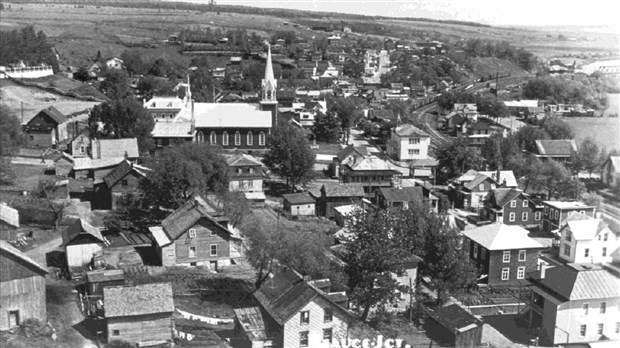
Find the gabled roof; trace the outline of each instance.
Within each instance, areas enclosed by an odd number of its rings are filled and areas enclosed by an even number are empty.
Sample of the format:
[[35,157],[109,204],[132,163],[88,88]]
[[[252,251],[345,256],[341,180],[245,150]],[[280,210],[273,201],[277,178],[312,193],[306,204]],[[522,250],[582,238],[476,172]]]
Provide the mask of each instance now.
[[537,150],[539,155],[544,156],[572,156],[577,150],[575,140],[536,140],[536,144]]
[[362,157],[370,156],[370,152],[368,148],[364,146],[355,146],[351,144],[344,148],[338,153],[336,157],[342,162],[343,161],[349,156],[353,153],[356,153]]
[[0,240],[0,250],[9,254],[16,258],[20,259],[33,268],[38,272],[42,274],[47,274],[48,270],[42,266],[37,263],[21,251],[11,245],[7,241]]
[[606,166],[607,162],[611,162],[612,165],[614,170],[613,173],[618,174],[620,174],[620,156],[609,156],[608,160],[607,160],[605,164]]
[[415,201],[417,202],[421,202],[424,200],[422,187],[417,186],[415,187],[396,188],[394,187],[387,188],[383,187],[379,188],[380,193],[387,201],[392,202],[411,202]]
[[402,137],[409,137],[413,136],[422,137],[430,137],[427,133],[420,129],[410,124],[404,124],[400,126],[399,126],[394,129],[394,133]]
[[489,199],[493,199],[495,203],[498,207],[503,207],[511,201],[513,200],[523,193],[523,191],[511,188],[499,188],[492,190],[489,194]]
[[57,109],[53,106],[49,106],[49,107],[40,111],[37,115],[42,114],[46,115],[58,124],[60,124],[66,122],[67,120],[66,116],[64,115]]
[[250,341],[261,340],[266,340],[267,338],[266,326],[261,312],[259,307],[250,307],[246,308],[238,308],[233,310],[239,322],[247,336]]
[[568,229],[572,234],[575,240],[592,240],[603,231],[606,230],[612,233],[617,234],[617,233],[610,229],[604,221],[578,212],[571,212],[568,216],[565,224],[560,230]]
[[114,169],[104,176],[103,180],[108,188],[110,188],[127,175],[132,172],[139,176],[143,177],[147,176],[146,175],[145,171],[150,169],[143,167],[135,165],[128,160],[124,160],[117,165]]
[[451,304],[451,305],[440,308],[431,313],[431,317],[451,333],[466,331],[470,328],[481,325],[482,322],[457,304]]
[[596,299],[615,298],[620,297],[620,279],[605,269],[597,265],[592,264],[586,265],[568,264],[550,268],[545,271],[545,277],[537,282],[561,297],[564,300],[575,300]]
[[390,119],[388,120],[396,119],[392,110],[384,109],[375,109],[377,110],[372,110],[372,117],[376,118],[385,119]]
[[365,196],[364,190],[362,185],[354,183],[327,183],[323,185],[323,189],[325,192],[326,197],[360,197],[360,198]]
[[314,204],[315,203],[315,199],[309,194],[305,192],[300,193],[284,194],[282,196],[285,202],[286,201],[287,201],[291,204],[306,204],[310,203]]
[[66,246],[78,236],[81,234],[89,235],[95,238],[101,242],[104,242],[104,239],[99,229],[91,225],[85,221],[81,219],[76,219],[71,223],[69,224],[62,234],[62,239],[63,241],[62,246]]
[[226,163],[227,161],[228,166],[234,167],[241,166],[261,166],[264,164],[258,160],[254,157],[250,155],[244,154],[237,154],[226,158]]
[[507,187],[518,187],[518,183],[514,174],[512,170],[500,170],[498,176],[498,171],[478,171],[479,174],[483,174],[488,176],[494,180],[500,185],[504,185]]
[[548,205],[554,208],[562,210],[569,210],[574,209],[572,210],[587,209],[591,209],[596,208],[593,206],[589,206],[581,202],[577,201],[543,201],[543,203]]
[[176,97],[154,97],[148,101],[144,102],[144,108],[149,109],[172,109],[170,110],[178,109],[182,109],[184,106],[183,99]]
[[123,286],[115,287],[104,287],[103,293],[105,316],[107,318],[133,316],[162,313],[171,313],[175,310],[173,296],[172,287],[170,283],[151,283],[128,287]]
[[387,161],[375,156],[368,156],[357,162],[352,164],[346,164],[351,170],[358,171],[390,171],[395,173],[399,172],[395,171],[388,161]]
[[152,131],[151,134],[152,137],[183,138],[192,138],[195,133],[191,122],[179,121],[181,122],[156,122]]
[[498,250],[526,249],[531,248],[544,248],[544,246],[537,241],[528,236],[528,231],[522,227],[515,225],[507,225],[500,223],[495,223],[463,231],[462,234],[471,240],[481,245],[489,251]]
[[212,216],[216,214],[215,209],[208,204],[200,196],[194,196],[182,205],[162,221],[161,225],[167,237],[171,240],[175,240],[201,219],[204,218],[209,220],[218,228],[231,236],[231,232],[223,226]]
[[19,223],[19,212],[15,209],[11,207],[10,207],[3,202],[1,202],[0,205],[0,221],[1,221],[7,224],[16,228],[19,228],[20,224]]
[[294,315],[314,298],[320,296],[336,308],[341,309],[346,315],[346,311],[336,304],[324,293],[304,281],[301,275],[290,269],[286,269],[264,283],[254,294],[259,303],[278,324],[283,325]]
[[92,159],[88,157],[80,157],[74,158],[67,156],[66,157],[68,160],[73,162],[73,171],[84,170],[97,169],[116,166],[120,163],[126,159],[123,157],[117,157],[97,159]]
[[139,151],[137,138],[124,138],[122,139],[94,139],[91,147],[93,159],[120,158],[124,158],[126,153],[128,158],[139,158]]
[[272,115],[270,111],[261,111],[256,104],[238,103],[194,103],[195,128],[271,128],[272,124]]
[[477,190],[478,186],[479,185],[486,181],[491,181],[492,183],[496,183],[495,181],[488,176],[483,174],[478,173],[471,181],[464,185],[464,187],[472,191],[473,191]]

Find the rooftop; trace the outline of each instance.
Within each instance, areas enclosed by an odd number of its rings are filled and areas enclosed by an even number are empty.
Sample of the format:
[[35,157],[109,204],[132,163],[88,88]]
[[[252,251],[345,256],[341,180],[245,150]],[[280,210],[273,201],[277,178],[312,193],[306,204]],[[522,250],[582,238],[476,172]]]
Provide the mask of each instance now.
[[424,198],[423,193],[422,187],[418,186],[414,187],[397,188],[395,187],[386,188],[382,187],[378,189],[380,193],[387,201],[392,202],[422,202]]
[[410,124],[404,124],[400,126],[399,126],[394,129],[394,133],[402,137],[410,137],[414,136],[421,137],[429,137],[429,135],[425,132],[418,128]]
[[250,155],[244,154],[235,154],[237,155],[233,155],[226,158],[226,161],[229,166],[261,166],[264,164],[263,163],[254,157]]
[[246,308],[242,308],[234,309],[234,312],[240,324],[248,337],[250,341],[259,340],[263,340],[267,339],[266,327],[259,307],[250,307]]
[[355,171],[388,171],[392,172],[397,173],[390,164],[389,162],[378,157],[374,156],[369,156],[360,160],[355,163],[350,163],[346,165]]
[[365,193],[362,185],[353,183],[325,183],[323,187],[326,197],[364,197]]
[[568,264],[550,268],[545,271],[545,277],[540,279],[540,272],[536,272],[534,282],[541,285],[545,288],[551,290],[555,295],[560,297],[564,300],[576,300],[593,299],[616,298],[620,297],[620,279],[599,265],[591,264],[588,265]]
[[577,150],[577,146],[574,140],[567,139],[565,140],[536,140],[536,145],[539,156],[562,156],[567,157],[573,155]]
[[58,124],[60,124],[66,122],[67,120],[66,116],[64,115],[57,109],[53,106],[49,106],[48,108],[42,110],[37,114],[42,114],[46,115],[56,122]]
[[310,203],[314,204],[315,203],[315,199],[309,194],[305,192],[301,193],[283,194],[282,196],[284,200],[284,201],[288,201],[289,203],[294,205],[297,204],[306,204]]
[[544,248],[544,246],[537,241],[528,236],[528,231],[522,227],[515,225],[507,225],[497,222],[491,224],[464,231],[461,233],[471,240],[481,245],[489,251],[498,250],[529,249],[527,248]]
[[1,202],[0,205],[0,221],[1,221],[13,227],[18,228],[19,228],[20,224],[19,223],[19,212],[15,209],[7,205],[3,202]]
[[592,206],[589,206],[581,202],[575,201],[543,201],[543,203],[560,210],[581,209],[596,208]]
[[169,240],[175,240],[184,233],[191,227],[196,224],[199,220],[204,218],[211,221],[214,227],[226,232],[229,235],[230,231],[218,223],[216,219],[211,215],[217,213],[211,205],[207,204],[205,200],[198,196],[194,196],[186,201],[186,202],[164,219],[161,223],[162,228]]
[[170,283],[151,283],[129,287],[104,287],[103,292],[105,314],[105,318],[133,316],[162,313],[172,313],[175,307],[173,298],[172,287]]
[[592,240],[603,231],[605,231],[617,234],[613,230],[612,231],[604,221],[587,215],[576,212],[572,212],[568,215],[566,223],[560,230],[568,229],[572,234],[575,240]]
[[122,162],[118,164],[115,168],[103,177],[103,180],[109,189],[113,186],[123,178],[127,175],[132,172],[141,177],[145,177],[147,171],[150,171],[150,169],[140,166],[134,164],[127,160],[123,160]]
[[181,138],[189,138],[193,137],[194,133],[193,128],[191,122],[180,121],[178,122],[156,122],[153,129],[151,133],[152,137],[158,137]]
[[139,158],[139,152],[137,138],[124,138],[122,139],[96,139],[92,140],[92,159],[123,158],[126,156],[129,158]]
[[445,328],[452,333],[457,331],[460,332],[466,331],[470,328],[481,325],[483,323],[470,313],[456,304],[451,304],[451,305],[440,308],[431,313],[432,318]]
[[172,110],[177,109],[181,109],[185,106],[183,100],[177,97],[154,97],[148,101],[143,104],[146,109],[168,109]]
[[82,219],[74,219],[74,221],[68,225],[66,229],[62,233],[63,246],[67,245],[76,238],[80,235],[85,235],[92,236],[100,242],[104,242],[104,239],[99,229],[91,225]]
[[194,103],[195,128],[271,128],[272,124],[272,115],[270,111],[261,111],[256,104],[236,103]]
[[23,261],[34,269],[42,274],[48,273],[47,269],[37,263],[21,251],[10,244],[6,241],[0,240],[0,251],[4,253],[6,252],[14,257]]

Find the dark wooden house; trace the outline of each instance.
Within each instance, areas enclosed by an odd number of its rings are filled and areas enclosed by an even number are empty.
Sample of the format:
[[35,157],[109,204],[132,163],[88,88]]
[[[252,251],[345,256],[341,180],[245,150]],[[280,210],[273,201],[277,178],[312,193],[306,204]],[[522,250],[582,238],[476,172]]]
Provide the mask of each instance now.
[[5,330],[13,328],[20,325],[25,319],[32,318],[45,322],[47,318],[46,303],[45,276],[48,272],[45,268],[39,265],[33,260],[7,242],[0,240],[0,330]]
[[157,250],[162,266],[207,266],[214,271],[223,266],[230,266],[234,260],[241,257],[238,251],[240,246],[240,239],[231,232],[226,221],[214,218],[215,210],[200,197],[194,196],[162,221],[161,226],[150,227],[149,230],[154,238]]
[[457,304],[453,304],[436,310],[429,315],[431,319],[425,324],[425,328],[429,337],[433,340],[451,347],[462,348],[471,348],[480,346],[482,337],[483,322]]
[[325,184],[321,187],[319,197],[317,197],[318,210],[317,208],[318,215],[330,218],[335,217],[335,208],[340,206],[353,204],[362,200],[365,195],[363,186],[359,184],[349,183],[350,184],[340,183],[332,183],[328,184]]
[[128,287],[121,286],[115,287],[104,287],[103,292],[103,299],[108,341],[120,340],[143,346],[162,344],[172,341],[173,333],[173,324],[172,315],[175,309],[171,283],[152,283]]
[[50,147],[67,138],[68,138],[67,127],[67,117],[64,115],[54,107],[50,106],[36,114],[24,127],[24,131],[26,134],[28,146]]
[[385,209],[395,207],[400,207],[407,210],[412,205],[417,204],[421,206],[425,201],[422,187],[418,186],[419,187],[412,187],[398,188],[394,187],[386,188],[380,188],[376,193],[376,197],[377,203],[380,207]]
[[116,209],[120,201],[128,194],[137,192],[140,180],[145,177],[150,169],[135,164],[127,160],[124,160],[103,177],[103,182],[95,184],[95,198],[92,203],[93,209]]
[[510,188],[498,188],[489,192],[483,201],[483,206],[480,212],[481,219],[485,219],[494,222],[499,222],[510,225],[518,225],[525,228],[533,228],[540,227],[542,223],[542,203],[535,201],[521,190]]

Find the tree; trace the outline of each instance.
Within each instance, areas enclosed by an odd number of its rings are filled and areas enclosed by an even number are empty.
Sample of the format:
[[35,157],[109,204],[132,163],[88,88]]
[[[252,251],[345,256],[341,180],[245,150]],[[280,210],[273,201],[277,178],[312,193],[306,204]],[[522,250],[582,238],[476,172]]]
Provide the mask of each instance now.
[[14,174],[11,168],[11,162],[10,157],[14,156],[18,151],[20,146],[24,144],[25,140],[20,122],[13,112],[4,105],[0,105],[0,183],[5,184],[11,184]]
[[551,139],[574,139],[574,133],[570,125],[564,121],[557,117],[544,117],[542,124],[542,129],[549,135]]
[[117,69],[106,69],[101,73],[101,77],[105,80],[103,80],[100,86],[101,91],[108,97],[111,99],[122,99],[132,97],[132,93],[129,87],[129,82],[127,72],[123,70]]
[[453,109],[454,105],[457,101],[457,97],[453,92],[447,91],[449,92],[442,93],[437,100],[437,103],[439,107],[443,110],[448,111]]
[[581,200],[587,205],[596,207],[597,212],[601,207],[604,201],[603,197],[594,192],[587,192],[583,194],[582,193]]
[[535,126],[531,125],[525,125],[519,129],[516,133],[516,141],[519,148],[520,149],[530,153],[534,153],[537,151],[536,140],[540,140],[549,139],[549,134],[544,130]]
[[317,140],[329,142],[337,142],[339,138],[342,131],[341,124],[340,120],[334,116],[334,114],[330,112],[324,113],[318,112],[315,118],[315,122],[312,128],[312,131],[315,135]]
[[214,102],[215,91],[219,86],[218,82],[213,77],[209,67],[207,59],[203,57],[192,60],[192,67],[197,68],[190,73],[190,80],[192,95],[193,99],[197,102]]
[[214,152],[212,148],[205,144],[190,143],[168,148],[162,151],[152,166],[152,170],[147,177],[140,182],[140,188],[143,195],[142,203],[146,207],[150,207],[170,209],[176,209],[194,194],[198,193],[205,196],[209,193],[217,193],[222,194],[228,187],[228,168],[224,158]]
[[277,175],[286,179],[287,186],[293,187],[298,184],[304,184],[312,180],[313,176],[313,172],[316,155],[312,152],[306,139],[301,132],[301,131],[291,126],[283,126],[278,128],[270,138],[269,144],[269,150],[264,158],[264,164],[273,172]]
[[361,78],[364,73],[364,64],[362,61],[358,61],[354,59],[348,59],[350,60],[346,61],[343,67],[343,73],[344,75],[349,77],[355,79]]
[[598,145],[590,135],[585,139],[584,139],[580,145],[576,154],[573,158],[572,166],[574,171],[586,171],[590,174],[599,168],[603,164],[604,158],[601,154],[602,152]]
[[124,50],[120,57],[123,60],[125,67],[130,74],[134,74],[141,75],[147,73],[147,67],[143,61],[141,52],[137,50]]
[[501,133],[495,133],[485,142],[481,148],[481,154],[489,168],[494,169],[498,169],[509,168],[508,163],[512,158],[520,153],[516,137],[517,136],[511,135],[505,138]]
[[459,137],[440,144],[435,151],[436,159],[439,161],[437,177],[442,182],[446,182],[451,179],[455,178],[470,169],[478,170],[482,169],[483,159],[478,153],[478,152],[468,147],[467,139],[463,137]]
[[[115,99],[109,102],[97,105],[93,108],[89,121],[89,128],[92,136],[100,138],[116,139],[121,138],[137,138],[140,151],[144,152],[149,151],[152,146],[151,132],[154,126],[154,120],[146,111],[141,104],[132,97],[127,97],[119,99]],[[104,127],[99,127],[101,122]]]
[[499,99],[494,96],[490,95],[486,95],[479,98],[477,102],[477,109],[481,114],[485,114],[491,117],[504,117],[508,115],[508,110],[503,102]]
[[73,74],[73,78],[79,81],[85,82],[86,81],[90,79],[90,76],[88,70],[83,66],[82,66],[78,68],[78,70],[74,73]]

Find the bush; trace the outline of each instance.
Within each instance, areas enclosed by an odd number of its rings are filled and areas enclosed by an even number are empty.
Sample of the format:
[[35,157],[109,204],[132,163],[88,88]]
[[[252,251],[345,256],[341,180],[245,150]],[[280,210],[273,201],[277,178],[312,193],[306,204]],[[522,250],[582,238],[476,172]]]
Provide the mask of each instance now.
[[47,337],[52,336],[53,330],[51,326],[44,323],[37,319],[30,318],[23,321],[20,326],[20,333],[24,336],[28,338]]

